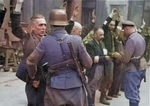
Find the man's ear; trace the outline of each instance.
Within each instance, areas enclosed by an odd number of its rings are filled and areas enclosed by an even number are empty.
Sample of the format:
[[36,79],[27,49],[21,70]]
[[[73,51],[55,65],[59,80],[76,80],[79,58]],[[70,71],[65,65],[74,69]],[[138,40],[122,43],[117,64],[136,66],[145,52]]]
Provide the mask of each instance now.
[[36,26],[32,25],[31,26],[32,31],[36,28],[34,27]]

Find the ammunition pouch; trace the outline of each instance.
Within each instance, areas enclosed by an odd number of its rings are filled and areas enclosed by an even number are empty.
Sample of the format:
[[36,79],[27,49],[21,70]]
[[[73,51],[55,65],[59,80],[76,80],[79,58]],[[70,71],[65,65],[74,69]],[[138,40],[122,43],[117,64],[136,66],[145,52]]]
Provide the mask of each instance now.
[[54,64],[49,67],[48,72],[53,73],[54,72],[68,68],[76,68],[75,64],[74,63],[73,59],[71,59],[58,63]]
[[137,70],[138,71],[139,71],[140,59],[134,59],[129,61],[132,62],[136,68]]
[[[73,70],[66,70],[63,69],[66,69],[69,68],[76,69],[76,67],[74,63],[73,59],[71,59],[55,64],[52,65],[48,68],[47,73],[46,81],[47,85],[51,85],[50,84],[51,77],[53,77],[68,73],[72,71]],[[65,70],[62,71],[60,70]]]
[[135,66],[137,70],[137,71],[141,71],[139,70],[140,66],[140,59],[144,56],[139,56],[141,57],[135,57],[130,60],[130,62],[132,62]]

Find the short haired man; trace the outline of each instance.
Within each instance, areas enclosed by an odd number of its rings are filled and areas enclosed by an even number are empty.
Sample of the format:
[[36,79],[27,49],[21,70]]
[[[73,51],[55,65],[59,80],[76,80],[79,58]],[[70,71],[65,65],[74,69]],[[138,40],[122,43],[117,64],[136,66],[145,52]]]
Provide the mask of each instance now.
[[20,64],[19,65],[18,70],[16,76],[25,82],[26,82],[25,90],[27,98],[28,104],[28,106],[35,106],[39,105],[40,106],[44,106],[44,102],[45,88],[46,88],[44,79],[40,70],[39,69],[34,79],[30,79],[28,75],[26,65],[26,61],[27,57],[31,54],[38,44],[43,37],[44,37],[46,29],[46,21],[44,16],[40,14],[37,14],[32,17],[30,21],[29,26],[27,31],[24,31],[21,27],[20,23],[21,9],[22,4],[24,0],[17,0],[17,3],[14,11],[11,15],[11,23],[12,33],[21,40],[21,42],[23,50],[24,55]]

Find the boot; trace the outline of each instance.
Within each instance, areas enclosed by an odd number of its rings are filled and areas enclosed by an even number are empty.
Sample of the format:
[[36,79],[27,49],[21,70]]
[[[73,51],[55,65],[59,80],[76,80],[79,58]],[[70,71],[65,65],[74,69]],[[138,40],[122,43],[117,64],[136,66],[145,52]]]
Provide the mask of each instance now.
[[114,94],[109,94],[107,95],[115,98],[118,98],[118,96]]
[[102,97],[101,95],[99,102],[106,105],[110,105],[110,104],[106,99],[106,97]]
[[112,100],[112,97],[106,96],[106,100]]
[[120,92],[119,94],[118,92],[117,96],[121,96]]

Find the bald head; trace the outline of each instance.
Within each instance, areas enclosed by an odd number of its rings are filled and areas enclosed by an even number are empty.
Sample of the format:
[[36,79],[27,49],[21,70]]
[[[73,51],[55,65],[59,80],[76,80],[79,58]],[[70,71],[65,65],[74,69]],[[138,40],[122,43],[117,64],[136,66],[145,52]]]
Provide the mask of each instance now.
[[74,22],[74,26],[71,32],[71,34],[80,36],[82,29],[82,25],[80,23],[76,22]]

